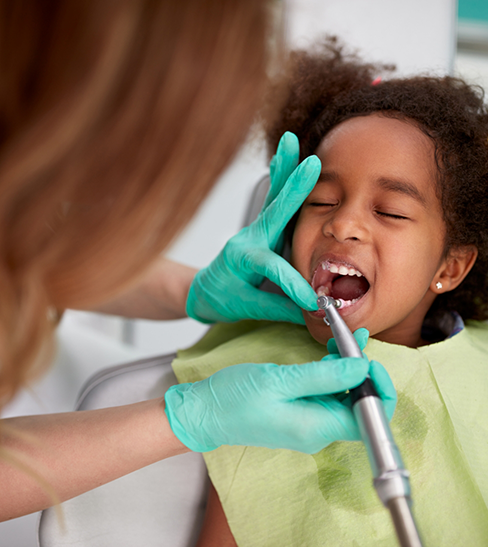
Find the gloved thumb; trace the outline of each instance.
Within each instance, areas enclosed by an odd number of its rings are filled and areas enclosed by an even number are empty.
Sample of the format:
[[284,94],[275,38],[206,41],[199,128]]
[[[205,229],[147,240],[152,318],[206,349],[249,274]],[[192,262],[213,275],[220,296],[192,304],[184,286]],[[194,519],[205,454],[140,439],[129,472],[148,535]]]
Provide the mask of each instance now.
[[273,374],[279,375],[279,382],[282,394],[291,399],[339,393],[356,387],[363,382],[367,375],[370,366],[368,360],[350,357],[331,361],[323,361],[306,363],[301,365],[287,365],[280,366],[273,370]]

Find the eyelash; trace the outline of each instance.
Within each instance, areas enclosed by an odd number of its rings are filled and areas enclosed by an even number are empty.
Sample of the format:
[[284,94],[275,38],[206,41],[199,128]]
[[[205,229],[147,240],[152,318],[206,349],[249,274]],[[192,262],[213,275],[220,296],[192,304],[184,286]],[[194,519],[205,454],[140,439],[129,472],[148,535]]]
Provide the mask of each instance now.
[[313,207],[332,207],[336,205],[337,204],[328,203],[316,202],[312,202],[308,204]]
[[[408,220],[408,217],[387,213],[380,211],[376,211],[376,214],[380,216],[399,220]],[[316,202],[312,202],[308,204],[313,207],[333,207],[337,204],[326,203]]]
[[401,220],[408,220],[408,217],[403,216],[399,215],[392,214],[386,213],[380,211],[376,211],[376,214],[386,217]]

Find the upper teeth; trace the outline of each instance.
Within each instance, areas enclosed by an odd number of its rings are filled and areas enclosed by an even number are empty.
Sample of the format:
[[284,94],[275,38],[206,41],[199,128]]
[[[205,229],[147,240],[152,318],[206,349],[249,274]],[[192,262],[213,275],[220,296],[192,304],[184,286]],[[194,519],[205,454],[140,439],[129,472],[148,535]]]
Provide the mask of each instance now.
[[357,271],[354,267],[348,267],[344,265],[339,265],[332,263],[327,262],[323,262],[321,265],[323,270],[328,269],[332,273],[338,273],[341,275],[357,276],[360,277],[362,276],[361,272]]

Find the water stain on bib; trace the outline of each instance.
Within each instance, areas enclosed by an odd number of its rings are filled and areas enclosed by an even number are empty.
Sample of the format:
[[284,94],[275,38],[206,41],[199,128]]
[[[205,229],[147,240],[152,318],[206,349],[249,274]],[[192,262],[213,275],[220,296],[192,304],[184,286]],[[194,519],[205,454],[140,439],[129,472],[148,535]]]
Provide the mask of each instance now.
[[[372,474],[367,455],[366,448],[362,442],[335,442],[313,456],[318,469],[318,484],[322,495],[328,504],[341,507],[349,511],[353,511],[365,514],[370,514],[382,511],[383,507],[372,485]],[[399,393],[397,406],[393,422],[399,426],[393,428],[395,441],[399,448],[408,470],[413,474],[417,466],[421,467],[423,459],[422,454],[422,446],[428,431],[427,420],[424,412],[406,395]],[[409,469],[409,463],[414,467]]]

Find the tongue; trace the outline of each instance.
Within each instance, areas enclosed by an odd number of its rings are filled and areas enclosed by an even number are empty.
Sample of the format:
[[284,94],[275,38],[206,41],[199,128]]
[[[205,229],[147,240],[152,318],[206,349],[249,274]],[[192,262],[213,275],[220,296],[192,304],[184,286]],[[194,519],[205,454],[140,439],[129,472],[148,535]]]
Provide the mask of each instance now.
[[331,294],[333,298],[348,301],[362,297],[366,293],[369,288],[369,283],[364,277],[348,276],[340,276],[333,282],[332,287]]

